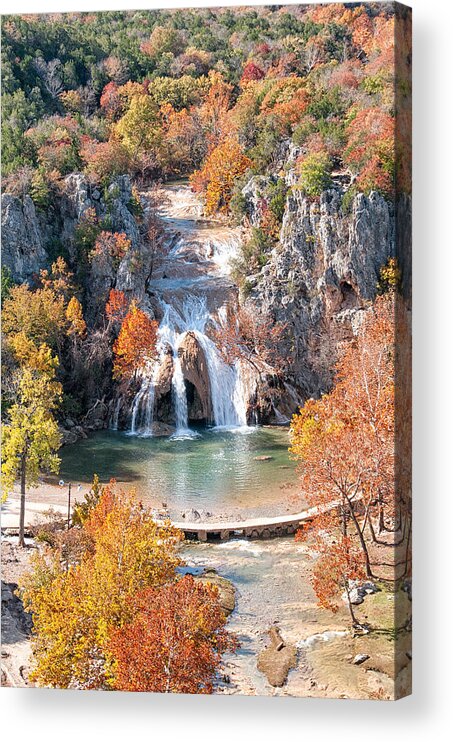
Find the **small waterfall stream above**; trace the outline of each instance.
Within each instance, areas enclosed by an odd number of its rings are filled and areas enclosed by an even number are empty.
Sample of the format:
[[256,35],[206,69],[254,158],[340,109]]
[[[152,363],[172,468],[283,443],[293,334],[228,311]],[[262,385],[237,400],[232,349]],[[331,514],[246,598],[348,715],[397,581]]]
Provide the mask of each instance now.
[[194,436],[189,426],[191,420],[219,427],[241,427],[247,425],[247,406],[256,385],[249,372],[239,364],[226,365],[208,331],[219,322],[226,321],[226,305],[237,300],[237,290],[229,276],[230,261],[237,253],[242,237],[241,229],[203,218],[201,202],[186,183],[165,186],[165,196],[160,213],[168,233],[170,250],[156,268],[148,284],[148,291],[156,313],[162,317],[158,332],[157,353],[159,357],[142,372],[140,384],[131,405],[129,417],[131,435],[152,436],[157,423],[173,423],[176,429],[175,436]]

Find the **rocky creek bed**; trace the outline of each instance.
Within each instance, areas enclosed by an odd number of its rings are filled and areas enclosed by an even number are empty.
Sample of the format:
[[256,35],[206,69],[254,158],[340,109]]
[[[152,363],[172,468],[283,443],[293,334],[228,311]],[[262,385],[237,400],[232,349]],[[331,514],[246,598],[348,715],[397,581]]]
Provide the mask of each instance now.
[[[309,579],[313,555],[307,545],[296,543],[293,538],[281,538],[268,541],[234,540],[216,544],[184,543],[180,551],[188,569],[204,582],[210,582],[218,587],[221,604],[228,618],[228,629],[237,635],[241,645],[236,654],[225,655],[214,692],[222,694],[309,696],[390,699],[395,695],[395,680],[399,689],[409,688],[411,676],[411,660],[409,634],[402,628],[397,642],[392,628],[395,614],[395,595],[385,590],[366,595],[362,604],[356,607],[358,618],[380,629],[363,636],[354,636],[350,633],[347,608],[341,604],[336,615],[318,607]],[[36,545],[29,539],[25,550],[18,549],[14,538],[2,538],[2,685],[26,686],[31,665],[30,622],[14,592],[20,575],[27,570]],[[399,622],[402,627],[409,610],[409,598],[405,593],[398,596]]]

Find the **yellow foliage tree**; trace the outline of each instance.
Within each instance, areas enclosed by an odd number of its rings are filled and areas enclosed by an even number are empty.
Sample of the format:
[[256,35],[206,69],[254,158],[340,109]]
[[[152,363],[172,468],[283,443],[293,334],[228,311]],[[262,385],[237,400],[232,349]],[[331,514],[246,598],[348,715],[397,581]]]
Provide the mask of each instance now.
[[21,497],[19,531],[19,545],[24,546],[24,533],[26,488],[37,484],[40,473],[47,470],[57,472],[60,461],[56,453],[60,445],[60,436],[57,423],[53,415],[62,395],[62,386],[55,378],[59,360],[52,356],[50,348],[44,344],[38,348],[26,337],[25,333],[19,333],[14,340],[15,352],[23,365],[16,372],[13,379],[15,390],[15,401],[8,411],[8,420],[2,430],[2,476],[4,497],[10,492],[16,479],[20,478]]
[[31,340],[37,344],[44,342],[54,349],[58,347],[66,324],[65,305],[64,296],[57,294],[51,287],[46,287],[33,291],[25,283],[11,289],[9,294],[3,305],[2,318],[3,331],[10,340],[17,334],[22,332]]
[[155,101],[149,96],[145,94],[139,94],[132,97],[128,109],[113,129],[115,136],[119,138],[125,148],[132,157],[137,157],[143,152],[148,153],[152,151],[158,143],[160,131],[158,119],[159,108]]
[[175,568],[180,563],[175,552],[181,533],[170,525],[158,525],[131,493],[115,492],[112,485],[105,489],[82,529],[75,529],[91,544],[78,563],[66,566],[58,551],[34,556],[33,571],[24,577],[21,584],[22,595],[26,609],[33,613],[34,634],[33,645],[35,664],[33,678],[39,685],[66,688],[98,688],[111,686],[114,670],[113,661],[108,649],[110,633],[132,619],[132,597],[139,591],[149,587],[160,587],[175,578]]
[[66,317],[68,324],[67,334],[71,337],[83,337],[86,332],[86,324],[83,316],[82,307],[79,300],[74,295],[70,300],[66,309]]

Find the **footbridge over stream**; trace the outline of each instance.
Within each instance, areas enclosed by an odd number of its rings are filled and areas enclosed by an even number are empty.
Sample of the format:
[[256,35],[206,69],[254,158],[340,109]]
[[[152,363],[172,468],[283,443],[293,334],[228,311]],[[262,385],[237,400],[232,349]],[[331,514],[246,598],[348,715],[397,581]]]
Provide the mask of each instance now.
[[[294,534],[303,523],[308,522],[321,512],[318,507],[314,507],[295,514],[280,515],[273,517],[255,517],[243,520],[229,521],[197,521],[193,522],[179,521],[171,521],[173,525],[184,532],[186,539],[204,542],[221,541],[236,538],[263,539]],[[337,507],[338,503],[333,503],[329,509]]]

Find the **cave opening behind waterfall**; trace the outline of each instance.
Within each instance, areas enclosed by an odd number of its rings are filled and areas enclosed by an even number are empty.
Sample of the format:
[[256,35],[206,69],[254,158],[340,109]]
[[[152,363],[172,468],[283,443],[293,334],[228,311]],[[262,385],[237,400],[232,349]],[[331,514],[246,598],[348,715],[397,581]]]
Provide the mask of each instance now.
[[186,394],[188,413],[188,419],[189,425],[195,424],[202,425],[210,425],[213,421],[208,418],[205,412],[202,400],[195,385],[187,379],[184,379]]

